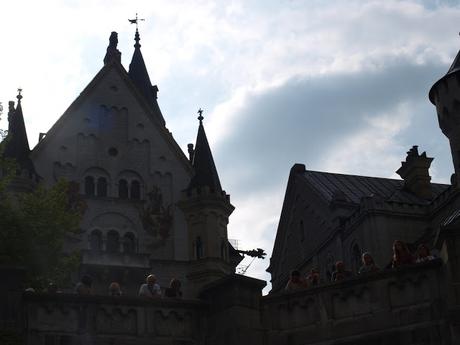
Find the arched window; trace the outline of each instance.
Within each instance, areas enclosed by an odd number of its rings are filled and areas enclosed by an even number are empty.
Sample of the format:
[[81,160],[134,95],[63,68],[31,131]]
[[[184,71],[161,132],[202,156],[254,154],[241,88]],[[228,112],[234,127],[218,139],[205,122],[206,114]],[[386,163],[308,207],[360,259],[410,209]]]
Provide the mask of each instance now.
[[332,277],[332,274],[335,270],[335,259],[333,255],[329,252],[327,255],[326,260],[326,274],[328,281],[330,281]]
[[200,236],[199,235],[196,239],[195,244],[196,255],[196,259],[201,259],[203,256],[203,244]]
[[95,185],[94,178],[91,176],[86,176],[85,179],[85,194],[89,196],[94,196],[95,194]]
[[105,177],[99,177],[97,180],[97,196],[102,197],[106,197],[107,195],[107,181]]
[[355,243],[352,248],[351,258],[354,271],[357,272],[361,266],[362,262],[361,263],[361,258],[362,252],[359,246]]
[[119,252],[120,248],[119,243],[119,234],[114,230],[110,230],[107,234],[107,241],[106,246],[107,252],[116,253],[114,252]]
[[299,237],[301,242],[303,242],[305,239],[305,230],[303,220],[301,220],[299,224]]
[[127,233],[124,235],[123,242],[123,252],[126,253],[134,253],[135,251],[135,237],[133,233]]
[[90,239],[90,249],[93,251],[98,252],[102,250],[102,235],[100,231],[99,230],[95,230],[91,232]]
[[126,180],[122,179],[119,182],[118,186],[119,194],[119,198],[126,199],[128,198],[128,184]]
[[220,247],[221,253],[221,258],[225,260],[226,258],[226,245],[225,240],[222,240],[221,243],[221,249]]
[[139,181],[135,180],[134,179],[131,183],[131,188],[130,195],[131,199],[134,199],[139,200],[140,198],[140,185]]

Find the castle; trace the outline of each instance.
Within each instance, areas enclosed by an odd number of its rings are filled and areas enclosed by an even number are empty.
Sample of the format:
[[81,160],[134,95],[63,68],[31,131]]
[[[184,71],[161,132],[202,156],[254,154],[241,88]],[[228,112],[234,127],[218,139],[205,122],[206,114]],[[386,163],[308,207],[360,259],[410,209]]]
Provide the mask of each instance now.
[[183,282],[185,296],[193,297],[204,284],[234,272],[241,257],[228,242],[227,231],[228,218],[234,208],[231,204],[229,195],[222,189],[203,125],[203,117],[200,112],[196,145],[189,144],[189,157],[186,157],[167,128],[157,101],[158,86],[152,86],[142,54],[139,33],[136,28],[134,50],[128,72],[121,64],[121,54],[117,48],[117,34],[112,32],[102,68],[93,79],[46,134],[42,135],[37,145],[30,152],[24,122],[20,94],[16,107],[9,102],[9,139],[5,149],[6,156],[17,160],[26,177],[30,176],[49,187],[62,178],[76,184],[87,206],[81,224],[81,233],[67,240],[66,251],[79,250],[82,254],[80,273],[94,277],[94,288],[97,293],[106,293],[108,282],[119,281],[126,292],[134,295],[147,274],[154,272],[159,277],[161,286],[167,286],[173,277]]
[[[81,271],[95,277],[95,295],[24,293],[20,290],[21,271],[2,268],[4,281],[0,283],[0,330],[12,329],[22,333],[27,344],[255,344],[266,345],[289,344],[458,344],[460,340],[460,69],[459,54],[446,75],[433,85],[428,98],[436,106],[440,127],[450,142],[455,171],[450,185],[431,183],[428,169],[433,159],[413,146],[398,171],[403,180],[387,179],[309,171],[300,163],[292,167],[269,270],[272,275],[272,292],[262,297],[263,281],[235,274],[235,268],[242,256],[227,242],[227,222],[233,209],[228,196],[222,189],[206,136],[201,111],[195,147],[191,144],[186,158],[167,129],[157,101],[158,87],[152,86],[140,49],[140,36],[136,29],[134,54],[128,71],[121,65],[116,33],[112,33],[102,69],[33,150],[29,149],[22,112],[21,97],[9,107],[9,132],[11,137],[4,154],[16,159],[20,167],[20,182],[15,187],[25,193],[39,181],[49,186],[62,177],[77,184],[87,206],[79,235],[68,239],[67,250],[79,249],[83,252]],[[397,238],[412,244],[425,243],[438,250],[439,258],[430,262],[358,276],[336,283],[329,283],[332,262],[341,259],[356,272],[362,251],[368,249],[383,268],[391,255],[391,244]],[[150,271],[156,272],[164,286],[173,275],[183,281],[185,298],[148,300],[133,297],[142,278]],[[321,268],[322,285],[292,293],[283,292],[290,270],[295,268],[305,273],[313,266]],[[107,281],[120,281],[128,296],[114,297],[106,295]]]

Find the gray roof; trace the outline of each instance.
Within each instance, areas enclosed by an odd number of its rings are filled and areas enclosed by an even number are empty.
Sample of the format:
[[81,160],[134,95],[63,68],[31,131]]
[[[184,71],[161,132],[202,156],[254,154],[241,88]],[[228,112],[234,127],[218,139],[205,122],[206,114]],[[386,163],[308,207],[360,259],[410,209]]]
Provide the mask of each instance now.
[[129,66],[129,76],[140,92],[145,98],[148,103],[152,108],[157,118],[161,124],[165,125],[165,121],[162,114],[157,101],[157,93],[158,89],[154,86],[152,86],[148,72],[140,49],[141,46],[139,42],[140,38],[138,30],[136,28],[135,39],[135,48],[131,62]]
[[447,73],[448,74],[453,73],[459,70],[460,68],[460,51],[459,51],[456,56],[454,60]]
[[[303,175],[309,183],[319,194],[329,202],[333,200],[333,195],[339,192],[343,193],[347,202],[359,204],[362,197],[373,196],[378,196],[387,201],[403,203],[425,205],[431,202],[421,198],[403,189],[404,184],[403,180],[376,177],[370,177],[323,172],[311,171],[306,170]],[[433,199],[446,190],[450,185],[432,183]]]
[[210,190],[218,193],[222,193],[222,190],[218,174],[204,128],[201,115],[200,116],[200,120],[193,159],[192,165],[195,170],[195,174],[191,180],[188,189],[199,188],[207,186]]

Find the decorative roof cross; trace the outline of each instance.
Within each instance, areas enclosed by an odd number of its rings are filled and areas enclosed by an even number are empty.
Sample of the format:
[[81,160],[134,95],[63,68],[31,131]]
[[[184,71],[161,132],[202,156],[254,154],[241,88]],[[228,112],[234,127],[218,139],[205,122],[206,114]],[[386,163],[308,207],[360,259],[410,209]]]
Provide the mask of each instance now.
[[142,19],[138,18],[138,13],[136,13],[136,15],[135,19],[128,19],[131,24],[136,24],[136,32],[138,29],[138,22],[141,21],[145,21],[145,19]]
[[204,118],[202,115],[203,111],[200,107],[197,113],[199,114],[198,119],[200,122],[201,125],[202,121]]

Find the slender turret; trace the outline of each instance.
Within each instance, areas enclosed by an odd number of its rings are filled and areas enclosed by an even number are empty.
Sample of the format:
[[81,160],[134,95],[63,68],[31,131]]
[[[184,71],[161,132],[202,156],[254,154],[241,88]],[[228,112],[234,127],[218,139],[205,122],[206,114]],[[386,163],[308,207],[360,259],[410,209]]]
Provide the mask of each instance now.
[[429,93],[429,99],[436,107],[438,118],[440,128],[449,140],[454,168],[455,174],[451,177],[452,184],[458,184],[460,177],[460,50],[447,73],[432,86]]

